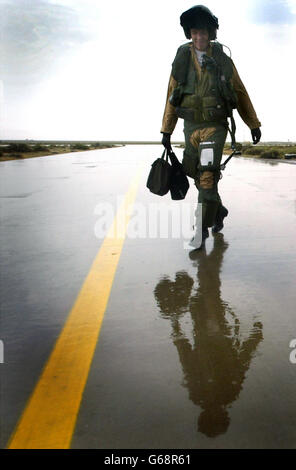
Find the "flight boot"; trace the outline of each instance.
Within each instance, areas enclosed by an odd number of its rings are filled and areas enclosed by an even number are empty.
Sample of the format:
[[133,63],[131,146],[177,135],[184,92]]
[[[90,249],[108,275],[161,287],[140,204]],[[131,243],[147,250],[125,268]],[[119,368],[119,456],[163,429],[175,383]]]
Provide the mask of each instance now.
[[192,246],[194,250],[195,249],[200,249],[206,244],[204,243],[207,237],[208,238],[209,236],[209,232],[208,228],[203,228],[202,231],[202,238],[200,243],[197,243],[196,236],[196,235],[192,238],[189,244],[189,246]]
[[228,215],[228,211],[225,207],[221,205],[218,210],[216,216],[215,223],[212,228],[212,233],[217,233],[221,231],[223,229],[224,225],[223,221],[226,216]]

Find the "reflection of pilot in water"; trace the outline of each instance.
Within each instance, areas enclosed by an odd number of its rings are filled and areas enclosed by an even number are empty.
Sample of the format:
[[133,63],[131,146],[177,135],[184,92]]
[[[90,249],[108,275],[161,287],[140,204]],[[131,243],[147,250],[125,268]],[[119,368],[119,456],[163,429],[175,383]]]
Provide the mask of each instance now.
[[[220,297],[220,280],[219,276],[224,252],[228,246],[224,241],[222,234],[217,234],[214,238],[214,248],[208,256],[204,251],[200,252],[192,251],[193,256],[197,256],[199,285],[196,292],[191,293],[194,281],[185,271],[176,273],[176,279],[174,283],[166,277],[161,280],[156,287],[154,293],[163,317],[171,319],[173,331],[173,340],[178,352],[184,375],[184,386],[188,388],[190,400],[203,409],[198,419],[198,430],[208,436],[213,437],[226,432],[230,421],[227,409],[233,401],[237,399],[241,390],[245,375],[250,365],[252,355],[262,338],[262,325],[259,321],[253,325],[248,339],[244,340],[240,339],[240,326],[239,321],[229,307]],[[190,310],[193,327],[193,346],[181,330],[180,317]]]

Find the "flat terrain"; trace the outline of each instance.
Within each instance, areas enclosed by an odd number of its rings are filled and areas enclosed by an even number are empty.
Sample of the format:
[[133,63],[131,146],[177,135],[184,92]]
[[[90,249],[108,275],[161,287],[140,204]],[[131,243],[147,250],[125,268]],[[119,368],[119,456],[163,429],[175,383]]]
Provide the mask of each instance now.
[[32,144],[14,143],[9,144],[0,146],[0,161],[6,161],[24,159],[37,157],[54,155],[67,153],[72,152],[79,152],[88,150],[103,149],[110,148],[118,146],[114,144],[106,144],[104,145],[99,143],[91,144],[74,143],[70,144]]
[[[90,150],[111,148],[131,144],[136,145],[136,142],[99,142],[83,143],[79,142],[67,143],[34,143],[12,142],[10,144],[0,145],[0,161],[8,161],[18,159],[22,159],[60,154]],[[277,143],[261,143],[254,145],[249,142],[242,145],[242,155],[248,157],[271,159],[279,160],[286,159],[296,160],[296,145],[292,143],[283,144]],[[232,151],[229,143],[225,143],[224,154],[230,154]],[[141,145],[158,144],[158,142],[141,142]],[[184,144],[180,143],[176,146],[179,148],[184,148]],[[294,156],[285,157],[286,154],[290,154]]]

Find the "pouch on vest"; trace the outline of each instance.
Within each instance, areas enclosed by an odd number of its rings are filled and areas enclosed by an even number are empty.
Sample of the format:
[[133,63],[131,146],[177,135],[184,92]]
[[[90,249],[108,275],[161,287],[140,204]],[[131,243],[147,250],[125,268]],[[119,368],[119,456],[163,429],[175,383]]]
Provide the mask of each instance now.
[[207,97],[203,97],[202,99],[202,103],[203,115],[205,121],[216,121],[227,120],[227,114],[228,114],[226,109],[222,102],[218,100],[215,96],[211,96]]
[[179,107],[176,107],[175,111],[177,116],[185,120],[200,123],[198,122],[203,122],[204,120],[200,111],[196,109]]
[[172,106],[176,107],[180,105],[182,101],[183,95],[183,93],[182,86],[178,86],[178,87],[174,89],[170,97],[169,96],[169,101]]
[[[236,93],[231,82],[227,81],[226,80],[224,75],[221,75],[220,78],[219,83],[218,83],[221,95],[222,95],[230,109],[236,109],[237,107],[237,102],[238,102]],[[230,116],[231,112],[227,114]]]

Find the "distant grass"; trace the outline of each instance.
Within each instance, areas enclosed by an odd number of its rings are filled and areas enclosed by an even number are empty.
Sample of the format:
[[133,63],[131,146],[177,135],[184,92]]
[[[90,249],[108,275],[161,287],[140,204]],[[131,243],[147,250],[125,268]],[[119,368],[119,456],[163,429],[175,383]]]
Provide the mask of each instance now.
[[265,145],[260,146],[256,145],[246,149],[242,148],[242,156],[256,156],[260,158],[280,159],[284,159],[286,154],[296,154],[296,145],[279,146],[263,146]]
[[99,149],[104,149],[113,147],[117,147],[119,145],[107,144],[101,144],[100,142],[96,142],[90,145],[78,142],[74,142],[76,143],[63,145],[55,144],[50,144],[46,145],[38,144],[12,143],[7,146],[0,148],[0,161],[6,161],[18,159],[23,159],[44,156],[54,155],[73,152],[80,151],[85,151]]
[[[81,142],[76,142],[63,144],[55,143],[46,144],[34,143],[11,143],[7,146],[0,147],[0,161],[6,161],[16,159],[22,159],[60,154],[98,149],[103,149],[120,146],[124,144],[113,143],[103,144],[98,141],[90,144],[86,144]],[[252,145],[251,142],[244,142],[242,146],[242,156],[249,157],[275,159],[285,159],[284,154],[296,154],[296,144],[280,145],[268,145],[267,143]],[[224,147],[224,154],[228,154],[232,153],[231,145],[228,141]],[[184,148],[184,144],[174,145],[178,148]]]
[[[244,143],[241,151],[243,156],[247,156],[260,158],[275,159],[285,159],[285,154],[296,154],[296,144],[286,145],[258,145],[254,145],[250,143]],[[232,152],[230,143],[226,143],[224,147],[224,153],[229,154]]]
[[[242,146],[242,156],[249,157],[261,158],[272,159],[285,159],[285,154],[296,154],[296,144],[280,145],[270,145],[266,144],[256,145],[251,144],[251,142],[245,142]],[[231,145],[228,141],[226,144],[225,142],[223,153],[226,154],[231,154],[233,150],[231,149]],[[183,143],[175,147],[184,148],[185,146]],[[296,158],[292,157],[294,159]]]

